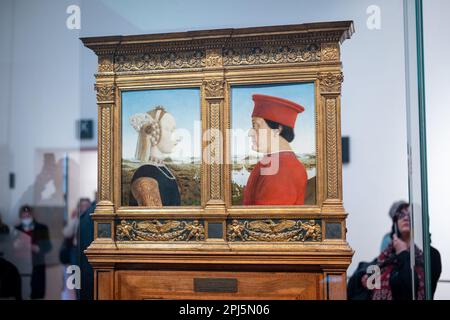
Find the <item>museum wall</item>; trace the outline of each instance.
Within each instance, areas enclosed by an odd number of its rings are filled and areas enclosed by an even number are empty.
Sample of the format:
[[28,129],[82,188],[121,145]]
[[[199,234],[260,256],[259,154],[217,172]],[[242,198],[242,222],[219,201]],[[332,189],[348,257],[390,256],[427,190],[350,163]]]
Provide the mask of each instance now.
[[[134,1],[133,6],[116,1],[50,1],[2,0],[0,13],[1,35],[1,62],[2,70],[9,70],[0,74],[1,93],[0,118],[0,209],[7,224],[16,223],[17,207],[25,201],[33,204],[32,185],[40,168],[36,158],[45,150],[61,151],[96,147],[96,139],[82,143],[75,136],[75,122],[81,118],[97,120],[93,73],[97,62],[94,53],[84,48],[78,38],[87,36],[150,33],[251,26],[259,26],[337,20],[355,20],[356,34],[342,45],[343,70],[345,79],[342,90],[342,134],[350,138],[350,163],[343,166],[344,205],[349,214],[347,222],[349,243],[355,251],[354,261],[349,270],[350,274],[359,261],[372,259],[378,254],[383,235],[390,229],[389,208],[393,201],[408,198],[408,185],[406,143],[405,79],[402,1],[383,0],[327,1],[288,0],[275,2],[266,0],[228,1],[174,1],[168,2]],[[443,279],[450,279],[450,274],[444,270],[450,265],[450,240],[444,229],[450,224],[445,192],[449,190],[450,173],[447,165],[450,161],[449,148],[442,150],[442,138],[450,135],[445,119],[449,119],[449,108],[442,107],[449,102],[448,79],[437,61],[446,62],[442,39],[450,27],[450,22],[444,20],[444,12],[450,10],[450,4],[444,0],[426,1],[425,22],[430,31],[425,38],[427,48],[426,56],[433,64],[427,63],[427,106],[431,229],[433,244],[440,250],[443,257]],[[81,30],[69,30],[66,26],[66,8],[73,3],[81,7]],[[366,24],[368,16],[366,9],[375,2],[381,9],[381,29],[371,31]],[[80,176],[92,175],[94,161],[79,162]],[[9,172],[16,172],[16,186],[10,191],[7,181]],[[435,22],[439,14],[442,18]]]
[[[79,143],[75,135],[75,120],[79,118],[80,109],[79,90],[79,45],[76,34],[64,27],[66,18],[64,13],[69,2],[61,1],[2,1],[12,14],[7,14],[10,32],[13,36],[6,52],[10,51],[9,94],[6,112],[8,145],[10,153],[7,160],[10,164],[6,172],[15,172],[15,188],[7,191],[7,201],[1,201],[1,211],[10,213],[5,220],[11,223],[16,222],[18,207],[25,202],[31,203],[36,202],[33,186],[36,182],[36,175],[41,171],[39,155],[42,150],[59,152],[68,150],[79,149]],[[4,207],[5,202],[8,206]]]
[[424,40],[425,50],[425,72],[427,120],[427,131],[428,173],[430,228],[432,245],[440,251],[442,259],[442,271],[441,280],[446,280],[446,282],[441,281],[438,286],[436,298],[440,297],[450,299],[450,237],[448,232],[450,224],[450,203],[448,199],[450,188],[450,149],[449,145],[450,131],[449,123],[450,119],[450,86],[448,54],[450,50],[450,42],[446,40],[450,27],[450,22],[448,18],[448,12],[450,12],[450,2],[445,0],[425,1],[424,18],[425,36]]
[[0,37],[3,41],[0,41],[0,67],[2,71],[0,75],[0,150],[0,213],[3,213],[3,219],[7,219],[6,215],[10,207],[11,199],[8,181],[9,180],[10,162],[9,138],[10,134],[10,128],[9,124],[11,105],[11,98],[12,94],[11,89],[12,65],[13,29],[13,1],[9,0],[1,3],[0,18]]

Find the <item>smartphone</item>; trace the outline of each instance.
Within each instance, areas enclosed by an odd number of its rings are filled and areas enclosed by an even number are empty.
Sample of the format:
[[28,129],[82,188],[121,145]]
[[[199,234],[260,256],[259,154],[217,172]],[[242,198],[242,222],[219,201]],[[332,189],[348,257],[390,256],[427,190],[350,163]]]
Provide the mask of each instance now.
[[394,221],[394,235],[395,233],[400,240],[401,236],[401,235],[398,229],[397,220],[396,218]]

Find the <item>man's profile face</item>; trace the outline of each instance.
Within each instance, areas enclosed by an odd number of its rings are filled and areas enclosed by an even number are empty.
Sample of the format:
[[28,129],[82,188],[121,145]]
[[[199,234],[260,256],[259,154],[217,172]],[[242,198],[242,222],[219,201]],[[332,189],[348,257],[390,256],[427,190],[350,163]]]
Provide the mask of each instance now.
[[265,153],[269,153],[271,148],[270,147],[273,138],[272,129],[269,127],[264,119],[259,117],[252,117],[252,127],[248,134],[251,139],[252,145],[252,149],[257,152]]

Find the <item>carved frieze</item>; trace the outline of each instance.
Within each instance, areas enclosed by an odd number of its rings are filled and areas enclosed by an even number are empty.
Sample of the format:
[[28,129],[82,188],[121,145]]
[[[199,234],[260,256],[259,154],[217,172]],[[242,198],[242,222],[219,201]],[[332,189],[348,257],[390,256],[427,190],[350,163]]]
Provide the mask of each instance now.
[[277,46],[245,47],[241,48],[224,48],[223,53],[224,66],[260,65],[269,64],[295,63],[306,62],[316,62],[320,61],[320,46],[316,44],[307,44],[309,45]]
[[116,239],[119,241],[198,241],[205,240],[205,230],[203,221],[195,220],[149,220],[139,221],[121,220],[119,224],[116,227]]
[[227,224],[227,240],[232,242],[235,241],[254,241],[277,242],[299,241],[303,242],[308,241],[321,241],[322,237],[322,232],[320,222],[319,220],[270,220],[241,220],[235,219]]
[[148,71],[156,70],[157,71],[179,69],[201,68],[205,66],[205,54],[204,50],[195,50],[191,51],[178,51],[158,53],[151,52],[147,53],[131,54],[120,54],[116,57],[114,67],[114,72]]

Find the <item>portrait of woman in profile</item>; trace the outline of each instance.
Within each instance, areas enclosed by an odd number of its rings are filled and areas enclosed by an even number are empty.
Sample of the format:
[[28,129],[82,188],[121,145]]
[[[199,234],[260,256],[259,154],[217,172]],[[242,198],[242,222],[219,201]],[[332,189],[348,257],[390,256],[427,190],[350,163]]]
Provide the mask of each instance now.
[[179,188],[175,177],[171,171],[164,162],[164,158],[170,154],[179,141],[172,138],[173,134],[176,128],[176,121],[172,114],[168,112],[160,105],[145,113],[138,113],[131,116],[130,120],[132,127],[138,132],[138,137],[135,155],[135,159],[143,164],[134,172],[131,180],[129,202],[129,206],[179,206],[181,202]]

